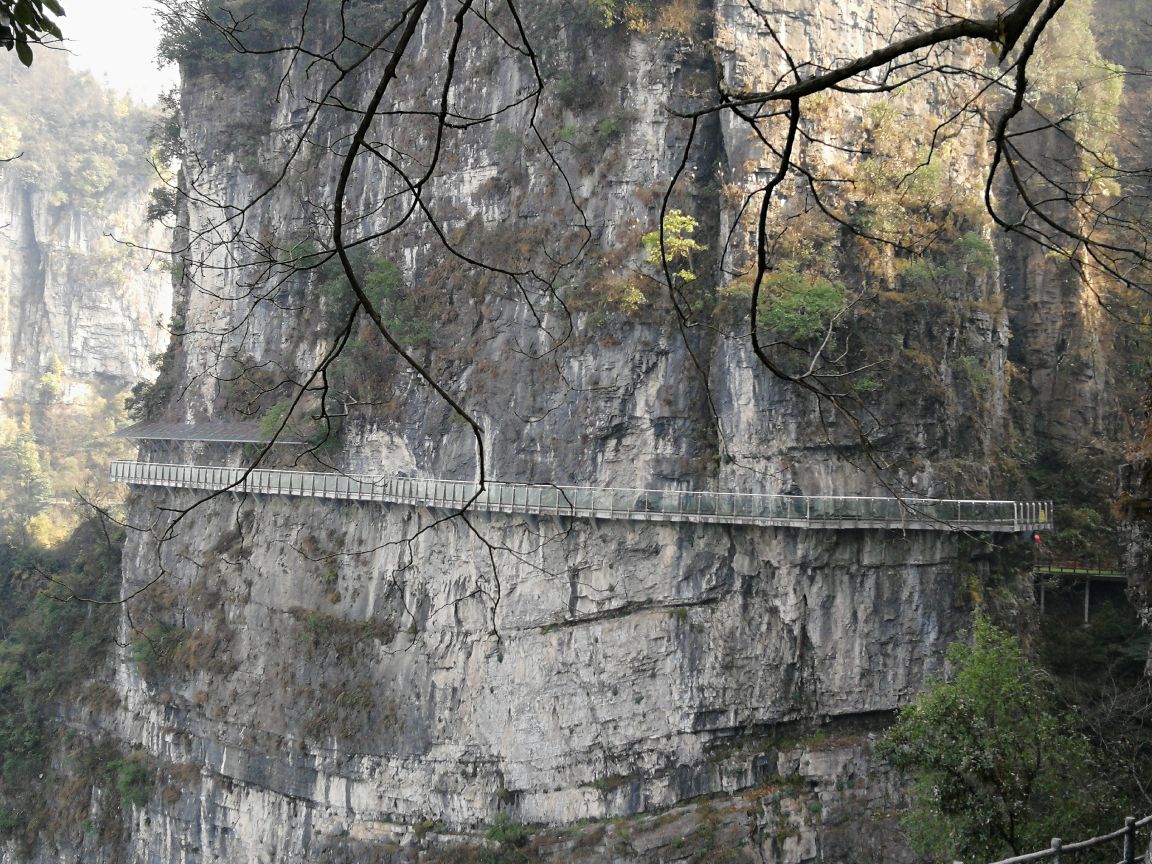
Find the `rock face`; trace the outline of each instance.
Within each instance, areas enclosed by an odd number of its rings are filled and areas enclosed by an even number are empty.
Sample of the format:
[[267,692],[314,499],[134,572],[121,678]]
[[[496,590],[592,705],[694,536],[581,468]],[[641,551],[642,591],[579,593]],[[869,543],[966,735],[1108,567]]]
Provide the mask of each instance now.
[[[121,390],[155,375],[148,360],[165,347],[169,335],[164,326],[171,309],[171,280],[163,257],[119,245],[107,235],[148,240],[149,234],[143,221],[147,188],[126,190],[107,204],[111,217],[49,203],[50,192],[20,178],[17,166],[0,166],[0,224],[8,225],[0,239],[0,395],[7,399],[36,400],[41,376],[52,371],[56,361],[67,382],[66,398],[80,398],[95,384],[113,384]],[[153,230],[152,239],[160,242],[163,234]]]
[[[222,495],[203,503],[183,492],[134,492],[132,523],[160,525],[128,538],[124,592],[139,590],[115,673],[119,708],[99,722],[121,742],[149,754],[160,782],[121,852],[138,861],[453,860],[489,826],[539,822],[536,853],[560,860],[679,860],[725,848],[735,861],[904,860],[890,820],[900,791],[870,756],[870,739],[940,666],[945,647],[965,626],[986,548],[949,532],[819,531],[471,516],[391,506]],[[720,267],[747,262],[737,203],[770,176],[772,161],[736,123],[704,120],[671,204],[696,219],[695,281],[678,283],[684,327],[645,257],[642,236],[658,227],[664,184],[680,162],[689,127],[668,112],[723,79],[754,87],[780,75],[763,21],[744,4],[721,2],[609,26],[593,4],[539,3],[525,22],[552,92],[533,115],[527,63],[469,21],[452,111],[463,118],[514,105],[489,122],[454,128],[416,216],[399,234],[388,229],[412,199],[386,160],[365,157],[352,170],[348,240],[372,238],[358,264],[400,342],[482,426],[486,475],[508,481],[823,494],[1009,495],[1012,424],[1006,381],[1008,358],[1040,356],[1011,316],[1045,302],[1043,292],[1004,283],[1024,268],[1013,249],[991,249],[982,217],[967,215],[953,239],[980,253],[913,283],[907,259],[862,246],[839,228],[813,228],[790,258],[853,287],[852,335],[835,337],[850,361],[875,372],[855,389],[862,411],[847,415],[770,375],[749,349],[746,318],[724,323],[724,298],[739,297],[739,280]],[[348,308],[346,290],[324,267],[293,273],[288,257],[309,265],[326,231],[348,116],[308,108],[323,83],[274,59],[233,76],[199,49],[183,66],[188,247],[177,314],[188,331],[171,354],[169,415],[199,421],[275,410],[337,341]],[[349,470],[473,479],[480,467],[472,430],[359,322],[329,377],[328,411],[344,414],[335,443],[302,458]],[[906,13],[903,4],[875,3],[867,15],[819,2],[771,12],[781,40],[799,56],[841,57],[865,52]],[[423,105],[442,83],[453,8],[432,7],[386,105]],[[805,165],[847,166],[835,142],[867,125],[879,148],[903,139],[892,114],[827,105],[828,147],[810,146]],[[960,134],[933,187],[959,210],[979,187],[980,132]],[[420,116],[373,129],[375,149],[418,164],[435,138]],[[783,191],[778,218],[802,224],[813,204],[798,183]],[[154,459],[244,459],[189,445],[144,453]],[[363,105],[379,64],[347,83],[339,98]],[[636,816],[635,828],[582,833],[575,822]],[[237,211],[278,177],[304,135],[282,180],[238,221]],[[918,107],[897,102],[896,119],[912,125]],[[1075,391],[1088,404],[1099,397],[1102,381]],[[191,507],[166,536],[165,518]],[[1048,410],[1040,387],[1030,409]],[[811,264],[818,246],[835,260]],[[281,2],[267,15],[291,21]]]
[[[1152,558],[1152,510],[1149,503],[1152,499],[1152,466],[1144,449],[1132,463],[1122,466],[1119,474],[1118,499],[1124,522],[1121,534],[1124,546],[1123,566],[1129,575],[1131,596],[1140,611],[1144,626],[1152,626]],[[1152,655],[1145,666],[1146,674],[1152,675]]]
[[167,248],[168,239],[162,227],[145,221],[150,189],[156,184],[155,170],[148,163],[147,128],[156,120],[153,112],[115,98],[88,75],[73,72],[64,61],[50,55],[17,77],[9,73],[0,106],[4,131],[0,141],[0,275],[0,398],[17,402],[40,401],[43,375],[53,375],[52,400],[76,401],[100,389],[106,397],[154,376],[149,357],[165,349],[172,299],[171,278],[166,258],[149,251],[149,247]]
[[[964,619],[953,538],[868,532],[813,532],[600,524],[520,524],[506,517],[478,518],[474,533],[460,523],[432,527],[432,515],[369,506],[270,500],[250,506],[221,500],[196,515],[222,533],[213,560],[185,573],[179,562],[196,551],[198,532],[164,547],[168,601],[178,606],[189,644],[206,639],[173,678],[165,677],[166,703],[128,667],[122,667],[124,740],[139,741],[167,762],[201,764],[251,789],[273,808],[282,796],[308,799],[340,822],[414,824],[430,817],[457,828],[490,821],[504,808],[523,821],[562,824],[665,808],[701,794],[742,790],[781,775],[775,754],[754,749],[823,721],[833,733],[873,728],[876,717],[911,696]],[[155,573],[152,548],[141,546],[132,573]],[[481,539],[494,545],[495,570],[489,570]],[[255,841],[237,834],[231,856]],[[354,557],[327,558],[349,548],[363,551]],[[236,722],[237,711],[260,725]]]

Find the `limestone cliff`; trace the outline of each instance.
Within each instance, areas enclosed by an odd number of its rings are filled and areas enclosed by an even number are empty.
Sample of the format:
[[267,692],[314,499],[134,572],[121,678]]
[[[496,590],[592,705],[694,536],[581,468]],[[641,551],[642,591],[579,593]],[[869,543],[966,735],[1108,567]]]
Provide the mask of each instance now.
[[[979,540],[942,532],[829,531],[548,520],[491,514],[452,519],[418,508],[222,495],[202,504],[185,492],[135,492],[129,521],[153,530],[129,535],[123,591],[136,592],[115,664],[115,711],[85,710],[85,721],[144,754],[157,782],[120,846],[100,854],[144,861],[472,860],[485,833],[513,849],[533,823],[533,854],[561,860],[686,860],[718,850],[745,861],[898,861],[907,857],[890,818],[900,791],[869,754],[872,737],[941,665],[945,646],[963,629],[992,552]],[[909,22],[904,3],[782,5],[760,17],[744,3],[597,4],[580,1],[535,3],[523,22],[547,86],[542,101],[524,98],[534,79],[507,14],[469,20],[462,50],[451,54],[454,6],[432,5],[368,139],[375,152],[352,165],[347,236],[395,334],[483,428],[487,476],[509,481],[822,494],[1025,495],[1008,378],[1027,382],[1029,416],[1098,414],[1106,367],[1077,368],[1079,386],[1052,400],[1059,366],[1039,368],[1054,333],[1035,322],[1049,298],[1031,253],[997,242],[979,208],[981,130],[965,126],[910,200],[866,153],[845,156],[838,140],[863,133],[895,173],[914,171],[924,103],[946,113],[949,95],[927,86],[901,102],[820,107],[825,139],[808,144],[801,161],[811,172],[855,171],[866,196],[834,198],[845,225],[821,223],[801,181],[781,192],[779,271],[841,290],[845,326],[829,326],[850,373],[853,412],[844,413],[767,373],[747,344],[747,229],[739,204],[770,176],[772,157],[734,121],[703,120],[688,147],[688,126],[668,109],[695,105],[721,78],[754,87],[783,73],[764,21],[797,57],[854,57]],[[183,59],[184,205],[178,317],[185,325],[154,412],[190,420],[277,416],[339,336],[349,308],[347,290],[324,259],[342,150],[358,117],[331,105],[364,105],[385,58],[342,79],[277,54],[238,58],[195,40]],[[308,455],[284,446],[267,458],[349,470],[474,479],[480,466],[471,430],[359,320],[328,375],[323,407],[339,417],[325,446]],[[669,203],[694,221],[693,279],[661,287],[643,238],[659,226],[662,196],[686,151],[683,176]],[[238,35],[257,49],[301,8],[283,1],[258,11]],[[946,240],[913,256],[860,238],[932,225]],[[447,129],[428,124],[450,55],[459,63]],[[146,459],[251,458],[195,446],[145,448]],[[414,201],[395,165],[416,174],[442,142],[444,156]],[[394,4],[366,3],[346,28],[388,21]],[[1091,331],[1071,283],[1059,314]],[[308,38],[323,47],[342,23],[319,14]],[[322,404],[314,391],[298,411],[301,427]],[[633,822],[578,827],[618,816]]]
[[18,168],[8,167],[0,179],[0,218],[7,226],[0,249],[3,277],[1,284],[3,316],[0,320],[0,382],[6,398],[35,398],[40,378],[53,370],[55,357],[68,379],[70,399],[84,394],[86,385],[108,383],[122,389],[153,375],[148,358],[161,351],[169,336],[162,324],[170,313],[171,281],[163,260],[152,253],[121,248],[110,236],[140,238],[143,226],[144,197],[138,189],[108,203],[114,218],[100,218],[66,207],[52,207],[47,194],[19,178]]
[[41,380],[47,373],[61,378],[53,398],[80,399],[102,388],[118,392],[154,375],[148,360],[168,343],[167,320],[171,312],[171,282],[166,259],[143,248],[168,243],[164,231],[146,222],[145,214],[155,177],[148,163],[146,133],[154,115],[141,108],[118,103],[87,76],[80,76],[50,56],[31,74],[9,80],[0,107],[5,130],[0,141],[7,161],[0,165],[0,359],[0,400],[39,401]]

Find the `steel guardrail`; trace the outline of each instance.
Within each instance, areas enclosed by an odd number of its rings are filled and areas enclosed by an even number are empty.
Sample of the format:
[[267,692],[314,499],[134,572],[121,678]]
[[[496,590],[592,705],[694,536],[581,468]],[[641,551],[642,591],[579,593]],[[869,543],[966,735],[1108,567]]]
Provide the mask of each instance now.
[[1052,527],[1052,502],[1032,502],[849,496],[802,496],[522,484],[488,481],[481,490],[475,482],[271,469],[249,469],[164,463],[119,461],[111,463],[111,480],[129,484],[393,503],[444,509],[512,513],[579,518],[672,521],[820,528],[894,528],[912,530],[1009,532],[1046,530]]

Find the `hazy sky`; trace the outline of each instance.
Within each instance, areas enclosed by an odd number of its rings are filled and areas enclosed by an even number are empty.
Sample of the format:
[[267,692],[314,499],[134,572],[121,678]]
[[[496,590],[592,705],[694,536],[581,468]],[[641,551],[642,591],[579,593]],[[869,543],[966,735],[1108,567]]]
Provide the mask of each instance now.
[[91,71],[98,80],[106,81],[113,89],[129,93],[139,101],[153,102],[159,93],[175,85],[177,77],[175,66],[159,71],[154,58],[158,33],[154,15],[155,3],[150,0],[62,0],[66,15],[60,25],[74,55],[71,60],[74,66]]

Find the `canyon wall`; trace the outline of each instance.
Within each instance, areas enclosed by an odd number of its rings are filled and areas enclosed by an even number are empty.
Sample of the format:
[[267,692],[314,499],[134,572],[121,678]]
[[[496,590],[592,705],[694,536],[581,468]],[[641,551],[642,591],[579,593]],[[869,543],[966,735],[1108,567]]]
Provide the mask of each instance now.
[[[0,386],[7,399],[37,399],[42,377],[54,371],[67,379],[66,399],[78,398],[103,383],[122,390],[154,374],[148,359],[161,351],[169,338],[165,326],[171,303],[171,281],[165,256],[120,246],[109,235],[124,238],[149,238],[144,219],[145,195],[134,189],[108,203],[113,219],[87,213],[68,206],[53,207],[48,194],[20,178],[17,167],[8,166],[0,178],[0,221],[7,225],[0,243],[1,294],[0,340]],[[151,239],[160,241],[163,235],[152,231]]]
[[0,109],[6,129],[0,140],[6,160],[0,167],[0,398],[16,403],[41,400],[44,375],[54,375],[52,398],[73,401],[104,391],[119,392],[155,374],[149,359],[167,346],[172,290],[167,257],[148,248],[168,249],[167,232],[146,220],[149,191],[158,181],[148,161],[147,131],[155,116],[148,110],[115,100],[89,77],[69,71],[64,61],[50,56],[32,72],[17,79],[11,71]]
[[[1020,555],[1020,537],[977,538],[949,531],[816,530],[452,514],[415,507],[147,489],[133,493],[122,593],[134,596],[121,625],[112,704],[78,706],[74,720],[134,750],[155,781],[118,836],[45,843],[34,861],[83,848],[89,861],[483,860],[480,844],[504,841],[497,853],[567,860],[620,860],[899,861],[911,858],[895,827],[900,787],[870,750],[876,736],[935,672],[989,583],[989,562]],[[911,192],[892,193],[958,95],[928,82],[896,100],[826,101],[812,108],[818,128],[796,159],[814,177],[849,172],[862,195],[822,190],[843,223],[820,218],[814,189],[797,176],[781,187],[769,230],[780,232],[775,288],[833,286],[847,312],[812,332],[777,333],[776,353],[791,370],[796,356],[847,382],[841,406],[770,374],[748,344],[747,283],[751,228],[739,209],[776,170],[771,156],[736,119],[705,114],[694,130],[673,112],[701,105],[719,82],[756,89],[786,73],[778,47],[831,64],[923,23],[899,4],[773,6],[762,17],[744,3],[598,4],[542,1],[523,14],[545,95],[531,99],[535,67],[518,50],[517,23],[503,10],[467,20],[460,51],[451,50],[455,7],[433,3],[425,13],[348,184],[345,218],[355,266],[411,356],[481,427],[485,477],[518,482],[800,494],[1031,497],[1022,450],[1104,412],[1107,363],[1050,364],[1051,315],[1091,341],[1098,326],[1077,286],[1029,249],[996,239],[979,203],[987,130],[969,117]],[[310,376],[341,336],[352,304],[327,255],[342,157],[359,116],[331,106],[365,104],[388,58],[373,59],[343,80],[280,55],[213,54],[202,32],[182,59],[184,155],[175,339],[150,404],[153,417],[192,422],[280,417],[303,386],[306,392],[288,427],[314,442],[322,411],[334,424],[318,446],[275,445],[264,464],[474,480],[482,469],[474,431],[359,317],[323,380]],[[684,166],[668,207],[691,217],[696,244],[669,289],[645,252],[672,175]],[[256,449],[145,444],[142,459],[249,462]],[[254,12],[242,39],[278,38],[300,8],[283,1]],[[925,231],[939,239],[930,247],[876,245],[861,235]],[[450,56],[456,63],[449,124],[432,123]],[[307,39],[338,41],[340,21],[317,14]],[[358,27],[391,20],[392,4],[365,4]],[[814,351],[824,333],[836,350]]]

